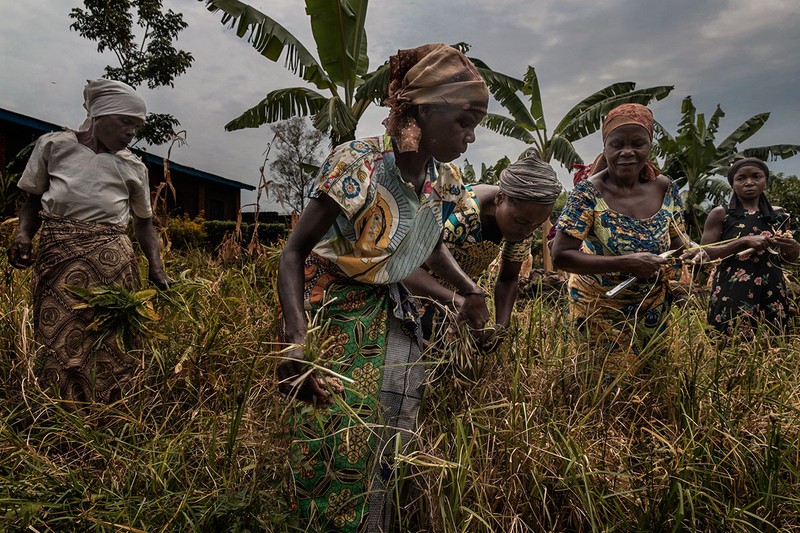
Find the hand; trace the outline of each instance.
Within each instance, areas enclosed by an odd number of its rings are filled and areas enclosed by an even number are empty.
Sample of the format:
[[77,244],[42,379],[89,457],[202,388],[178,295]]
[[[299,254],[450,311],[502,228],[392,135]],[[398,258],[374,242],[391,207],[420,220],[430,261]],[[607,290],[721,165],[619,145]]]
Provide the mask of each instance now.
[[24,236],[17,235],[17,236],[7,250],[8,260],[9,264],[15,268],[24,269],[33,264],[34,260],[30,239]]
[[305,402],[317,405],[329,405],[332,401],[330,393],[326,391],[322,382],[314,372],[310,373],[304,380],[295,387],[291,385],[299,377],[307,373],[309,368],[305,361],[302,347],[296,347],[286,353],[277,366],[277,373],[279,381],[278,386],[280,392]]
[[172,281],[167,275],[162,268],[158,267],[150,268],[148,277],[150,281],[154,283],[158,287],[163,290],[168,289]]
[[484,296],[482,291],[463,295],[463,304],[458,308],[457,323],[466,323],[469,327],[478,332],[477,339],[482,342],[485,334],[481,331],[489,320],[489,313]]
[[750,235],[749,236],[741,237],[738,241],[742,243],[743,248],[751,252],[763,251],[770,247],[772,240],[768,235]]
[[701,265],[705,263],[710,262],[711,260],[708,254],[703,248],[697,248],[690,251],[688,251],[682,254],[679,259],[683,262],[692,265]]
[[508,329],[504,326],[500,324],[496,324],[491,328],[489,328],[488,333],[481,346],[482,351],[486,353],[491,353],[500,348],[505,340],[508,336]]
[[797,256],[798,253],[800,253],[800,243],[794,239],[790,237],[776,237],[772,240],[777,245],[779,249],[781,254],[788,257]]
[[627,267],[625,271],[640,279],[646,279],[651,277],[656,274],[660,270],[662,266],[668,263],[667,259],[655,254],[644,252],[639,252],[630,254],[624,256],[627,262]]

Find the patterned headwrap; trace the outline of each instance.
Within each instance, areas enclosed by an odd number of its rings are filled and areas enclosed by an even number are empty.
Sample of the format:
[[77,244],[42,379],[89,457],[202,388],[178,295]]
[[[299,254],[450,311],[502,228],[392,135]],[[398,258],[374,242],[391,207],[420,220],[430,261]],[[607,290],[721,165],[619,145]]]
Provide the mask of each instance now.
[[454,106],[467,110],[476,110],[486,114],[488,106],[488,89],[476,68],[466,56],[451,46],[443,44],[429,44],[407,50],[399,50],[397,54],[390,57],[390,78],[387,97],[385,104],[390,107],[390,113],[384,123],[389,134],[394,140],[400,153],[418,150],[421,131],[410,111],[413,106],[427,104]]
[[92,119],[107,115],[124,115],[136,117],[142,120],[146,120],[146,105],[144,101],[131,86],[119,81],[103,79],[87,80],[87,84],[84,90],[84,107],[87,111],[87,116],[78,131],[87,131],[91,127]]
[[[653,138],[654,128],[654,118],[651,110],[642,104],[623,104],[609,111],[603,122],[602,131],[602,138],[604,145],[609,134],[620,126],[632,124],[641,126],[647,130],[651,142]],[[639,178],[643,181],[652,181],[657,178],[660,172],[653,162],[648,160],[642,170]],[[595,159],[590,170],[590,176],[607,168],[607,162],[604,153],[600,153]]]
[[509,197],[525,201],[530,201],[536,204],[547,205],[554,204],[561,192],[562,188],[555,171],[549,164],[543,161],[535,151],[531,151],[526,157],[511,164],[501,172],[499,182],[500,190]]
[[[749,166],[759,168],[764,174],[769,181],[770,172],[768,166],[760,159],[753,157],[738,160],[732,164],[728,172],[727,177],[728,182],[732,186],[735,175],[742,167]],[[759,209],[765,220],[770,223],[776,223],[776,214],[771,204],[762,191],[758,201]],[[728,208],[729,212],[732,212],[739,216],[743,215],[744,208],[737,194],[733,192]]]

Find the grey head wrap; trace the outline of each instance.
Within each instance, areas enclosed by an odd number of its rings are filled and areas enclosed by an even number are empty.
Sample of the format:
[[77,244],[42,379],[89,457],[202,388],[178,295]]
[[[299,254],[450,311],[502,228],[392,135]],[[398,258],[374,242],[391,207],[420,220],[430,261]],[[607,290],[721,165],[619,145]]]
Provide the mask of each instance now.
[[509,197],[524,201],[530,201],[536,204],[547,205],[555,203],[562,190],[562,186],[557,177],[555,170],[547,163],[543,161],[535,151],[531,151],[527,156],[511,164],[501,172],[499,183],[500,190]]
[[93,80],[87,80],[87,84],[84,89],[84,107],[87,111],[87,116],[78,131],[86,131],[90,129],[93,119],[99,117],[107,115],[124,115],[136,117],[142,120],[146,120],[146,105],[144,101],[131,86],[119,81],[104,79],[97,79]]

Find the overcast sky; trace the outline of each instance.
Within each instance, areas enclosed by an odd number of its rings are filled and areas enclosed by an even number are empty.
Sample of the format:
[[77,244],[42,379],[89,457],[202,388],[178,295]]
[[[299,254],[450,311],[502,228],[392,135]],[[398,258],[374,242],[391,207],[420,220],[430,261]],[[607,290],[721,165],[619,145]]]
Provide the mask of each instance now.
[[[675,133],[683,97],[691,95],[698,111],[709,117],[719,103],[725,112],[717,138],[721,140],[750,116],[769,111],[771,119],[744,147],[783,143],[800,144],[800,5],[797,0],[510,0],[475,1],[469,0],[372,0],[366,20],[370,66],[375,69],[400,48],[408,48],[429,42],[467,42],[472,46],[471,55],[481,58],[494,69],[520,78],[529,64],[537,69],[548,127],[553,128],[567,110],[586,96],[616,81],[635,81],[638,87],[675,85],[670,97],[651,106],[658,121]],[[267,60],[220,23],[221,15],[209,13],[202,2],[191,0],[164,0],[164,6],[183,13],[189,27],[181,34],[178,46],[194,54],[195,64],[169,88],[141,91],[150,111],[174,114],[188,132],[188,145],[173,149],[173,161],[253,185],[257,184],[264,151],[271,135],[269,126],[226,133],[223,126],[274,89],[304,84],[279,64]],[[82,89],[86,79],[101,77],[106,64],[115,64],[113,54],[98,55],[95,44],[69,30],[69,8],[83,5],[80,0],[0,0],[0,65],[2,76],[0,107],[65,126],[77,127],[83,119]],[[316,53],[307,16],[300,0],[253,0],[250,4],[277,20]],[[466,156],[479,169],[481,161],[490,165],[505,155],[515,158],[526,146],[481,128]],[[372,106],[360,121],[358,136],[380,134],[386,109]],[[589,162],[602,148],[599,133],[576,144],[581,156]],[[799,156],[769,165],[774,170],[800,175]],[[557,167],[563,183],[572,184],[567,169]],[[254,202],[254,196],[245,192],[242,203]],[[151,152],[162,156],[167,149],[151,148]]]

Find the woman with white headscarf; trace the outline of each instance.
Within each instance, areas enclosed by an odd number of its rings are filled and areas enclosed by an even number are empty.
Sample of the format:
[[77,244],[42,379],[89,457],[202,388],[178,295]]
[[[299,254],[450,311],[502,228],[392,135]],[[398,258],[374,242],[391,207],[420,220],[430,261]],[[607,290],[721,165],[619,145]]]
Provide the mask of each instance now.
[[[35,372],[42,387],[54,387],[62,399],[76,402],[99,401],[110,402],[121,398],[128,389],[138,363],[136,356],[121,350],[113,336],[102,338],[102,333],[88,328],[93,320],[93,310],[73,308],[81,302],[67,287],[75,286],[85,288],[113,285],[134,289],[139,286],[139,274],[131,242],[127,235],[128,224],[133,218],[136,237],[149,263],[149,279],[161,288],[166,288],[169,280],[164,271],[152,218],[149,184],[146,166],[126,148],[146,116],[146,104],[129,85],[117,81],[100,79],[89,81],[84,90],[84,105],[88,116],[79,129],[48,133],[39,138],[18,185],[29,195],[19,214],[19,230],[8,251],[9,263],[20,270],[34,264],[33,302],[35,338],[38,345]],[[31,242],[40,227],[42,231],[36,259],[32,253]]]

